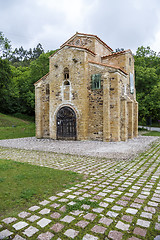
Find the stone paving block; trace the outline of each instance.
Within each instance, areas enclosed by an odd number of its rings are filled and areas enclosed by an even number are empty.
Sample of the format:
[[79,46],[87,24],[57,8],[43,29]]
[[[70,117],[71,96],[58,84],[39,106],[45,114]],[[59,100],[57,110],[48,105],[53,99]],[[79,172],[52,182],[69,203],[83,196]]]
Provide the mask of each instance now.
[[116,211],[120,211],[124,208],[116,205],[111,208],[111,209]]
[[81,215],[83,212],[84,211],[76,210],[69,213],[76,216],[77,216]]
[[36,232],[40,231],[38,229],[32,226],[30,226],[30,227],[26,229],[26,230],[22,233],[28,236],[26,237],[30,237],[33,236]]
[[95,195],[93,198],[93,199],[100,200],[102,199],[102,196]]
[[105,198],[104,201],[112,203],[110,202],[112,202],[116,199],[113,198]]
[[133,232],[134,234],[139,235],[145,237],[147,232],[146,230],[142,228],[136,227]]
[[133,201],[137,203],[142,203],[143,205],[144,200],[142,199],[137,198]]
[[63,198],[62,198],[57,201],[61,202],[68,202],[70,200]]
[[39,202],[39,204],[44,206],[50,203],[50,201],[46,200]]
[[108,194],[107,193],[101,192],[96,195],[104,197]]
[[92,213],[88,213],[82,217],[86,218],[85,219],[92,221],[96,218],[97,215]]
[[14,236],[13,240],[26,240],[26,239],[22,237],[17,234],[16,236],[15,234],[15,238]]
[[99,223],[101,223],[108,226],[113,222],[113,220],[109,218],[103,217],[99,220]]
[[159,206],[158,205],[158,203],[151,201],[150,202],[149,200],[148,205],[155,207]]
[[68,195],[67,198],[72,199],[73,199],[77,196],[72,195]]
[[76,202],[72,201],[67,204],[71,206],[72,206],[76,204]]
[[79,222],[74,225],[76,226],[80,226],[78,227],[85,228],[89,223],[89,222],[84,220],[83,220],[79,221]]
[[146,206],[144,208],[145,211],[150,212],[153,214],[157,212],[156,211],[154,207],[150,207]]
[[57,212],[55,212],[51,214],[50,217],[55,218],[53,219],[57,219],[60,218],[61,214]]
[[13,225],[13,229],[14,228],[17,230],[19,230],[29,225],[28,224],[28,223],[21,221]]
[[137,203],[133,203],[129,206],[131,207],[140,209],[142,206],[142,205]]
[[57,208],[61,205],[60,204],[54,203],[50,205],[50,207]]
[[53,238],[54,234],[48,231],[48,232],[45,233],[41,233],[38,237],[37,239],[40,240],[49,240]]
[[160,198],[156,197],[153,197],[152,196],[151,201],[160,203]]
[[100,202],[99,205],[100,206],[105,208],[108,207],[109,204],[104,202]]
[[25,218],[31,215],[32,214],[24,211],[20,213],[17,215],[21,218]]
[[51,221],[51,220],[44,218],[43,218],[37,222],[38,225],[42,228],[43,228],[48,225]]
[[66,210],[66,206],[64,206],[66,205],[62,206],[59,210],[63,212],[67,211]]
[[133,219],[133,216],[125,215],[123,215],[121,219],[127,222],[130,222],[131,223]]
[[156,240],[160,240],[160,235],[158,235],[153,239]]
[[127,201],[120,200],[116,202],[118,205],[126,206],[128,203]]
[[104,234],[104,233],[106,230],[106,228],[101,226],[95,225],[91,230],[92,232]]
[[57,199],[59,198],[55,196],[51,196],[49,199],[52,201],[56,200]]
[[9,237],[14,233],[6,229],[0,232],[0,239],[4,239]]
[[43,209],[38,213],[44,215],[46,214],[49,214],[51,210],[46,208]]
[[33,215],[30,217],[26,219],[30,221],[33,222],[39,219],[40,217],[36,215]]
[[155,223],[155,229],[160,231],[160,223]]
[[57,196],[61,196],[60,197],[65,195],[65,193],[58,193]]
[[107,214],[109,216],[114,218],[118,216],[120,214],[112,211],[108,211]]
[[98,240],[99,238],[89,234],[86,234],[83,238],[82,240]]
[[108,237],[114,240],[121,240],[123,236],[123,234],[121,232],[113,230],[114,231],[110,231],[108,235]]
[[147,228],[150,226],[150,222],[149,221],[141,220],[143,219],[138,219],[137,221],[137,225]]
[[134,215],[139,211],[136,209],[132,208],[128,208],[126,211],[126,213],[129,213]]
[[100,213],[104,211],[104,208],[93,208],[92,211],[95,212]]
[[58,232],[60,232],[64,227],[64,225],[60,223],[57,223],[53,225],[50,229],[57,233]]
[[130,226],[129,224],[126,224],[120,221],[119,220],[115,227],[124,231],[128,231]]
[[39,209],[41,207],[37,206],[33,206],[28,209],[30,211],[35,211]]
[[152,219],[152,214],[147,212],[142,212],[140,216],[144,218]]
[[71,216],[67,215],[62,219],[60,220],[67,223],[68,223],[72,222],[75,218]]
[[142,240],[136,237],[133,236],[127,240]]
[[89,209],[91,207],[89,205],[85,204],[84,203],[81,207],[84,209]]
[[6,218],[2,220],[4,223],[9,224],[17,220],[17,218],[13,217],[10,217]]
[[64,235],[66,235],[68,237],[74,239],[78,234],[80,232],[73,229],[67,229],[69,230],[65,231]]
[[140,194],[139,193],[138,198],[142,199],[146,199],[148,196]]

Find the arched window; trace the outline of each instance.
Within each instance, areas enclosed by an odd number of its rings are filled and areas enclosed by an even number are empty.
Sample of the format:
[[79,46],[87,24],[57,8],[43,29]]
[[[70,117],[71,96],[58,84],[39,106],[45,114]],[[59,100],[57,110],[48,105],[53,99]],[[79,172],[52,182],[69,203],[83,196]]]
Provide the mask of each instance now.
[[66,68],[64,68],[64,79],[69,79],[69,70],[66,66]]
[[67,79],[65,82],[64,80],[64,84],[65,86],[70,85],[70,83]]
[[70,88],[70,84],[69,80],[65,80],[63,83],[63,100],[70,100],[71,93],[70,90],[71,92]]

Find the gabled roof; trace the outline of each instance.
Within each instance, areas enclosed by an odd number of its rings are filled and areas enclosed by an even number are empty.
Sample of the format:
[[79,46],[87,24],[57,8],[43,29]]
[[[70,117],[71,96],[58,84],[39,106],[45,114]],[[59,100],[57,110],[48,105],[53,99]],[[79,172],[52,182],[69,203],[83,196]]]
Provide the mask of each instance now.
[[90,37],[95,38],[102,44],[111,51],[113,51],[113,49],[111,48],[104,42],[96,35],[88,34],[80,33],[76,32],[76,34],[75,34],[64,43],[61,45],[61,47],[67,44],[76,37],[79,36],[83,36],[88,37],[86,36]]
[[61,46],[61,48],[59,49],[51,55],[50,56],[49,58],[53,56],[62,49],[67,46],[72,48],[76,48],[86,50],[86,51],[92,53],[90,54],[96,55],[94,52],[89,49],[82,46],[73,45],[69,44],[64,44],[66,45]]
[[123,69],[118,66],[101,63],[99,63],[92,61],[88,61],[89,63],[94,64],[100,65],[103,66],[109,67],[120,70],[122,72],[126,75],[128,75]]

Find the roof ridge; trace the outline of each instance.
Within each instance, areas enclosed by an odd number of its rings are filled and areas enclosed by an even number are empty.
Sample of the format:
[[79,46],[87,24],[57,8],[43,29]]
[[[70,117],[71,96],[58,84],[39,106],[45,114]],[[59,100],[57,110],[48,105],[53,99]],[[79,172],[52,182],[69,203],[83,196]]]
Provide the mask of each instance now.
[[118,69],[124,73],[124,74],[128,75],[123,69],[118,66],[112,65],[101,63],[96,62],[92,61],[87,61],[90,63],[91,63],[104,66],[111,67],[117,69]]
[[49,74],[49,72],[46,74],[36,82],[35,81],[34,85],[38,83],[40,81],[46,78]]
[[108,55],[102,56],[102,58],[111,57],[117,55],[122,54],[126,52],[131,52],[131,50],[129,49],[127,50],[125,50],[117,52],[113,52],[113,53]]

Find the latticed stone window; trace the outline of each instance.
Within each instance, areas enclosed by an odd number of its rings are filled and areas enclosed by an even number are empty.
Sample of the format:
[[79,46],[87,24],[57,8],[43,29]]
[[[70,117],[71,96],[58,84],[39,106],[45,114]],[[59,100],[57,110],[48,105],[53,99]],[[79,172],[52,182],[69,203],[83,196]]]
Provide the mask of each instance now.
[[46,84],[46,95],[49,95],[50,93],[50,88],[49,84]]
[[97,89],[101,89],[101,74],[93,74],[91,75],[91,79],[92,83],[91,81],[91,86],[92,90]]

